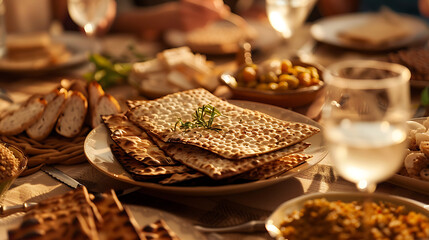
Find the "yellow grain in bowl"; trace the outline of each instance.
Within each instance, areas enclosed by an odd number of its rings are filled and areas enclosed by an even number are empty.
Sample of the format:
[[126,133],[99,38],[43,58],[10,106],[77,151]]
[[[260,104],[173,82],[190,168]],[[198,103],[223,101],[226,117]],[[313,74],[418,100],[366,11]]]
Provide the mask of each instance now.
[[9,188],[15,180],[25,169],[27,165],[27,158],[22,150],[16,146],[5,143],[0,143],[0,199],[3,195]]

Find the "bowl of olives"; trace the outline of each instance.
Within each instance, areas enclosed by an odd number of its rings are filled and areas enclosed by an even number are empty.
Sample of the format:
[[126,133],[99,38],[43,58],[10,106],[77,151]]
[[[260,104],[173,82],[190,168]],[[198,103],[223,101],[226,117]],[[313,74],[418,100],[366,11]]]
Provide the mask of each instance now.
[[224,73],[220,75],[220,82],[230,88],[233,94],[233,99],[238,99],[254,101],[285,107],[297,107],[307,105],[314,101],[317,97],[321,96],[324,85],[321,67],[317,66],[297,60],[279,59],[270,59],[258,64],[248,63],[241,66],[235,73]]

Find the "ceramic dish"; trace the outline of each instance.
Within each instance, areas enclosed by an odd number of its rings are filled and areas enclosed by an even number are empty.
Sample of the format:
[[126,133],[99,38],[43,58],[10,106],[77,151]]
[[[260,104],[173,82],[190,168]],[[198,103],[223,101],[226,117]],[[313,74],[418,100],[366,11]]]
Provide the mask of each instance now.
[[[234,73],[227,72],[220,75],[219,79],[221,84],[225,85],[231,90],[234,99],[246,100],[251,101],[264,103],[282,107],[296,107],[308,105],[314,101],[319,97],[323,95],[324,81],[320,81],[318,85],[315,85],[307,87],[299,88],[295,90],[285,90],[281,91],[265,90],[261,90],[252,88],[244,87],[237,86],[237,81],[235,77],[234,78]],[[307,67],[314,65],[295,60],[297,61],[292,61],[293,65],[297,65]],[[320,76],[322,76],[322,72],[321,67],[317,66],[318,71]]]
[[410,33],[407,37],[401,38],[396,41],[388,42],[387,44],[377,45],[377,46],[361,44],[353,42],[343,41],[338,37],[339,33],[345,29],[360,25],[367,22],[373,16],[380,13],[354,13],[350,14],[346,14],[324,18],[314,23],[311,28],[311,33],[313,38],[321,42],[336,46],[357,50],[378,51],[390,50],[406,46],[419,41],[426,39],[428,36],[427,26],[425,22],[416,17],[409,15],[401,14],[402,20],[401,18],[402,24],[407,25]]
[[339,200],[344,202],[361,201],[368,197],[371,197],[371,200],[375,202],[379,201],[393,203],[391,204],[404,206],[406,211],[414,211],[422,214],[429,217],[429,211],[425,209],[424,204],[413,200],[400,197],[396,196],[381,194],[373,193],[375,194],[370,194],[355,192],[331,192],[329,193],[321,193],[307,194],[290,200],[280,205],[271,215],[266,222],[266,228],[269,233],[271,237],[278,239],[283,239],[280,235],[280,224],[284,221],[285,217],[293,212],[293,211],[302,209],[306,201],[314,199],[323,198],[327,199],[329,201],[335,201]]
[[[278,183],[312,167],[320,162],[327,154],[327,150],[321,132],[304,141],[311,143],[311,146],[303,152],[314,155],[304,163],[286,172],[280,176],[262,180],[247,183],[216,186],[168,186],[154,183],[138,181],[134,180],[122,167],[119,162],[115,159],[110,149],[111,139],[106,128],[102,125],[89,132],[84,144],[84,150],[90,164],[103,173],[112,178],[120,181],[129,183],[149,189],[170,193],[198,196],[221,195],[244,192],[258,189]],[[304,123],[316,126],[323,130],[322,126],[316,122],[300,114],[281,108],[269,105],[258,103],[243,101],[231,101],[231,103],[241,107],[259,111],[280,119]]]
[[0,180],[0,200],[4,194],[10,187],[19,175],[26,169],[28,160],[23,150],[22,150],[16,146],[6,143],[0,143],[0,144],[4,144],[6,147],[12,151],[16,158],[18,158],[20,161],[19,169],[16,175]]

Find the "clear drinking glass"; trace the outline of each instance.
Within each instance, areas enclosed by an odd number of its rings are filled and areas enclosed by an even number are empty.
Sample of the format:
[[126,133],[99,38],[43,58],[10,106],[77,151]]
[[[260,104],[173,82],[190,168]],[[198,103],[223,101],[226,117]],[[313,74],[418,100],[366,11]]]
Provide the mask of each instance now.
[[317,0],[266,0],[266,10],[269,21],[273,28],[281,34],[284,39],[287,39],[291,37],[297,28],[299,28],[304,22],[308,16],[313,7]]
[[111,0],[68,0],[68,9],[70,16],[74,22],[83,28],[87,36],[91,37],[94,36],[97,27],[100,21],[104,19],[107,13],[109,4]]
[[336,171],[344,178],[356,184],[357,188],[362,191],[371,193],[375,191],[376,184],[391,177],[401,167],[407,146],[407,130],[406,122],[410,116],[409,110],[410,106],[409,86],[410,72],[406,67],[396,64],[376,61],[362,60],[350,60],[337,63],[328,67],[324,73],[324,80],[327,85],[326,100],[322,115],[322,120],[325,127],[324,134]]

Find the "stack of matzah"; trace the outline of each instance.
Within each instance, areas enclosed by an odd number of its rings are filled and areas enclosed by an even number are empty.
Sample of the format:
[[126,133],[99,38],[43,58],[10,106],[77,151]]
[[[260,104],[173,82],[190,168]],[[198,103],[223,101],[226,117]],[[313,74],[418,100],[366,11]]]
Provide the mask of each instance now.
[[[276,176],[302,163],[312,156],[300,153],[309,146],[304,140],[319,132],[318,128],[303,123],[283,121],[259,112],[238,107],[220,99],[204,89],[196,89],[168,95],[162,98],[150,101],[128,101],[129,111],[124,115],[103,116],[104,122],[110,131],[112,140],[117,144],[111,148],[117,159],[135,180],[156,181],[162,184],[176,184],[193,182],[199,184],[221,184],[244,181],[251,181]],[[179,119],[183,122],[192,121],[192,116],[202,105],[212,105],[222,114],[212,122],[219,130],[196,127],[188,129],[182,129],[177,126]]]
[[41,202],[32,210],[25,215],[22,223],[17,229],[9,230],[9,239],[96,239],[159,239],[179,239],[176,235],[167,225],[162,219],[150,225],[146,226],[140,227],[130,212],[124,208],[116,196],[113,190],[106,193],[94,195],[88,193],[86,187],[80,187],[61,196],[55,197]]

